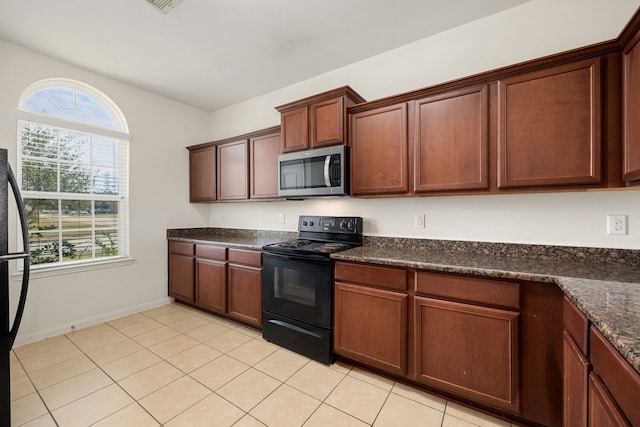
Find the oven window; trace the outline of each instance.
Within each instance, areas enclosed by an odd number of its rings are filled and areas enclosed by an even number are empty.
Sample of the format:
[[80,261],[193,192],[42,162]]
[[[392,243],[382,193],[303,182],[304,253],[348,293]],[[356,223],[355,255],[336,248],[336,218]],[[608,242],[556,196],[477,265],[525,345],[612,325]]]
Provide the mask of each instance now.
[[332,268],[329,257],[321,261],[292,256],[292,257],[263,253],[263,266],[262,299],[264,311],[320,327],[327,328],[331,326],[332,304]]
[[303,271],[283,268],[275,270],[275,280],[274,293],[275,297],[315,308],[316,302],[315,282],[305,279],[305,275]]

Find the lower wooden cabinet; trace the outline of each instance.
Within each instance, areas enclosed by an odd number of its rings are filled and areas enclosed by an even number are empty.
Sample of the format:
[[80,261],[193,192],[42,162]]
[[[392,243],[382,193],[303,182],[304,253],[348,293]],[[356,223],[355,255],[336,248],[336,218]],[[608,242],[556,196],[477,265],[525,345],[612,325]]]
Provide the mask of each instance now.
[[588,427],[595,427],[607,426],[616,427],[631,427],[631,424],[627,421],[625,417],[618,407],[615,401],[597,375],[592,372],[589,376],[588,395]]
[[563,374],[564,412],[563,423],[565,427],[582,426],[640,426],[640,407],[637,400],[640,395],[640,375],[620,354],[608,341],[587,319],[575,305],[565,297],[564,302],[564,367]]
[[389,372],[402,375],[407,375],[407,347],[408,295],[387,290],[335,282],[335,320],[334,351],[339,354]]
[[195,304],[208,310],[223,314],[227,312],[227,273],[226,248],[215,247],[196,245],[196,295]]
[[168,294],[182,301],[193,303],[195,294],[194,255],[194,245],[190,243],[178,242],[169,242],[168,249],[168,261],[169,275]]
[[485,409],[520,419],[526,424],[552,426],[560,426],[562,422],[562,291],[551,284],[508,280],[336,260],[334,272],[335,307],[334,344],[336,354],[366,365],[400,379],[438,391]]
[[205,310],[223,315],[249,325],[260,328],[262,324],[262,274],[261,251],[237,249],[170,241],[169,246],[169,295],[180,301],[192,304]]
[[414,297],[414,320],[415,377],[417,381],[496,407],[518,412],[519,408],[518,321],[519,313],[505,310],[430,298]]
[[229,249],[228,258],[229,262],[228,289],[228,315],[233,318],[256,327],[262,327],[262,272],[261,253],[258,251],[234,249]]
[[259,327],[262,326],[262,268],[256,267],[233,264],[229,264],[228,297],[228,315],[243,322]]
[[585,427],[587,424],[587,407],[588,377],[591,366],[588,360],[578,347],[568,332],[564,330],[563,341],[564,355],[563,372],[563,426],[567,426]]

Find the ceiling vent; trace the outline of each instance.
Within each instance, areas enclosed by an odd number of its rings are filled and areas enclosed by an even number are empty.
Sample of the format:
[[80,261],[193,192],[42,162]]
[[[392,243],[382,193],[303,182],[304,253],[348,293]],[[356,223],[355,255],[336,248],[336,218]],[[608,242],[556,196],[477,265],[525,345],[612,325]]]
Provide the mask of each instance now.
[[159,10],[166,14],[182,2],[182,0],[147,0],[149,3]]

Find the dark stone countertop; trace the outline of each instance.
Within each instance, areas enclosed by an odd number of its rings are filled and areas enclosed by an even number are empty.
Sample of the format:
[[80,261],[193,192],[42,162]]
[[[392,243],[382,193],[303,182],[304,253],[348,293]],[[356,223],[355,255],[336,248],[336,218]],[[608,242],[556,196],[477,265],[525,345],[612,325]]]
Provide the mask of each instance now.
[[[633,250],[475,242],[432,240],[365,236],[362,247],[332,254],[332,259],[423,269],[488,277],[541,282],[558,285],[636,370],[640,373],[640,250]],[[202,244],[260,250],[263,245],[297,238],[297,232],[268,231],[214,228],[167,229],[167,239]]]
[[640,251],[615,249],[559,247],[553,246],[443,241],[365,237],[364,246],[331,255],[334,260],[362,262],[499,278],[541,282],[558,285],[635,369],[640,373]]
[[260,250],[265,245],[297,238],[298,232],[271,231],[217,228],[192,228],[188,229],[167,229],[167,239],[177,241],[193,242],[199,244],[230,247],[242,249]]

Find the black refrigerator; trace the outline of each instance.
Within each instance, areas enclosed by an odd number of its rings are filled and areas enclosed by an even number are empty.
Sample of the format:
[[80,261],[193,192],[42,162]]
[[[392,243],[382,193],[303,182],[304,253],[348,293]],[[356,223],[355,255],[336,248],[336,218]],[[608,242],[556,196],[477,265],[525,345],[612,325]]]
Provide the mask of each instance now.
[[[1,281],[0,298],[0,426],[11,426],[10,369],[10,352],[13,346],[24,309],[29,279],[30,257],[29,250],[28,229],[24,207],[15,177],[8,162],[7,149],[0,149],[0,277]],[[9,252],[8,231],[8,219],[9,197],[10,193],[15,200],[20,220],[23,240],[23,252]],[[23,273],[19,299],[15,314],[11,323],[9,268],[9,262],[23,259]]]

